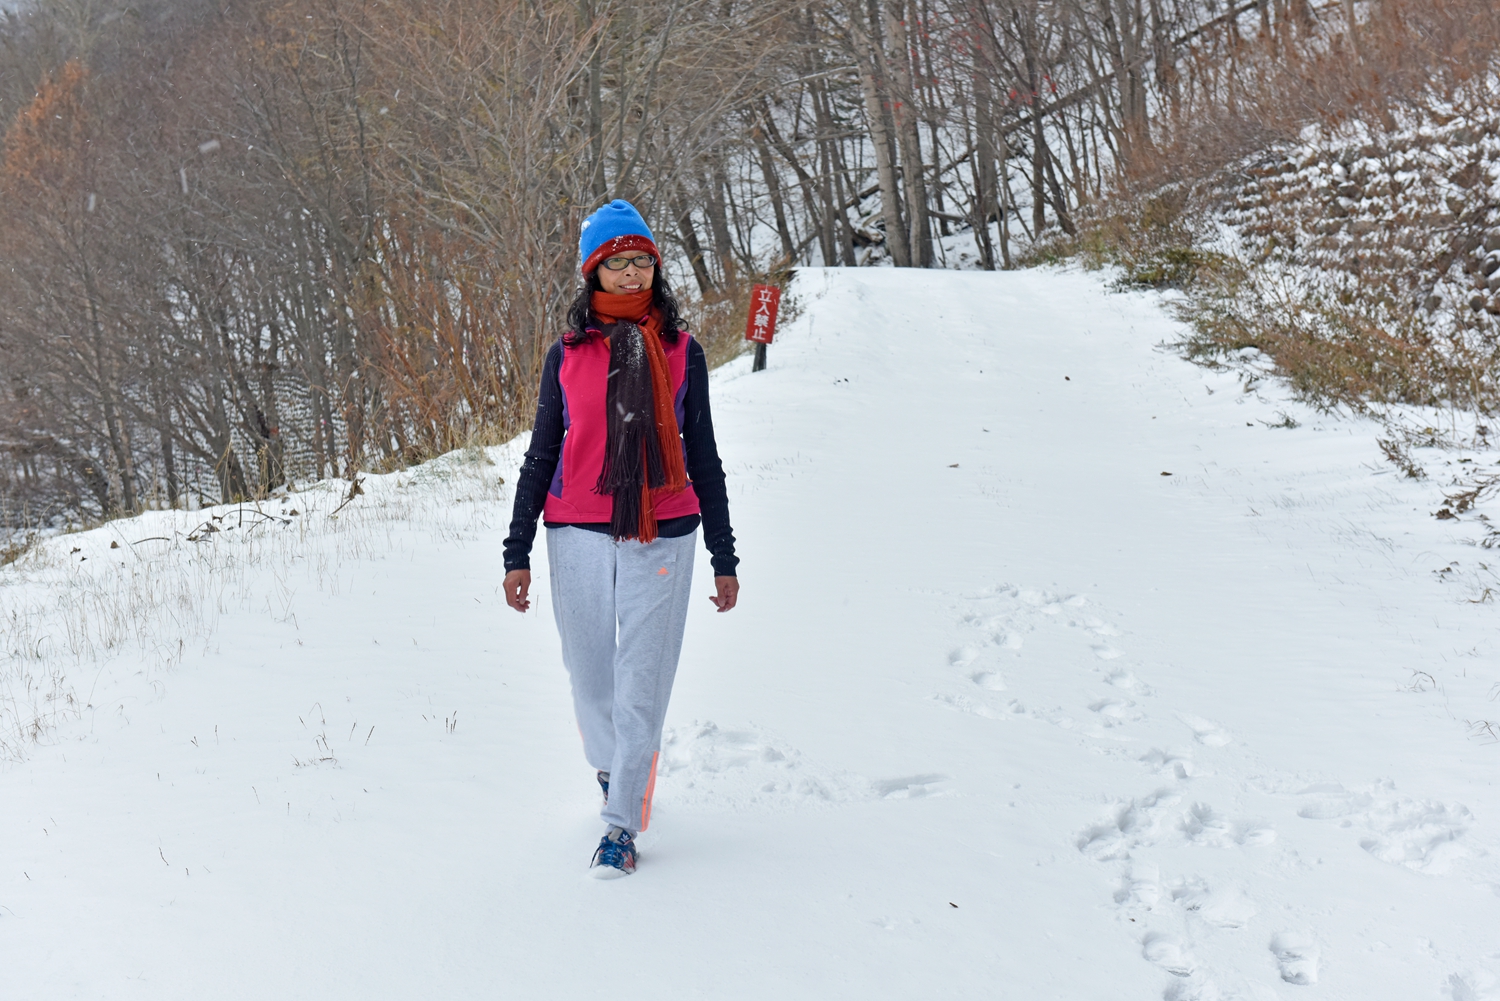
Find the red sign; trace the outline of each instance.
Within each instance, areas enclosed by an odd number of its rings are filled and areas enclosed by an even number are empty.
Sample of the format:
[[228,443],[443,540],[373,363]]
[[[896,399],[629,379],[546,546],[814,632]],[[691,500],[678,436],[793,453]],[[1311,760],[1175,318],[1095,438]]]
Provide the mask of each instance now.
[[755,285],[752,290],[752,299],[750,312],[747,321],[746,340],[762,344],[771,344],[773,337],[781,292],[777,286]]

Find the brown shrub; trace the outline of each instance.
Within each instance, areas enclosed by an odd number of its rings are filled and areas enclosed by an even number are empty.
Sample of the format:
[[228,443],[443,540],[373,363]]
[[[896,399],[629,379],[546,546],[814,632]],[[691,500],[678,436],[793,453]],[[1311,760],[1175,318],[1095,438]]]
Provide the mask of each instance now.
[[[1496,212],[1484,192],[1485,169],[1477,158],[1457,173],[1423,143],[1479,156],[1482,133],[1500,128],[1488,82],[1500,67],[1500,7],[1485,0],[1381,0],[1354,32],[1326,30],[1299,42],[1282,34],[1202,46],[1185,106],[1155,148],[1138,155],[1116,196],[1086,221],[1074,247],[1090,263],[1122,266],[1122,284],[1185,289],[1177,308],[1193,328],[1181,347],[1194,360],[1219,364],[1247,347],[1263,351],[1300,396],[1317,405],[1363,408],[1372,403],[1445,404],[1486,411],[1500,404],[1500,334],[1486,309],[1492,300],[1474,293]],[[1228,221],[1243,243],[1237,260],[1204,251],[1204,243],[1222,238],[1217,224]],[[1385,164],[1370,176],[1352,176],[1378,160]],[[1464,204],[1455,204],[1453,184],[1465,189]]]

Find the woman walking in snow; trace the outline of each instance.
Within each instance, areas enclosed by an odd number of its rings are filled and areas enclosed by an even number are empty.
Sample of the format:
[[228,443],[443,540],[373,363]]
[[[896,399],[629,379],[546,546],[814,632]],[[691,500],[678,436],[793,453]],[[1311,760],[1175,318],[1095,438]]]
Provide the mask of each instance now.
[[586,757],[605,795],[602,818],[608,826],[590,865],[595,875],[613,877],[635,871],[635,835],[647,829],[664,718],[679,657],[691,584],[695,538],[701,522],[715,575],[714,605],[724,613],[737,603],[738,583],[724,477],[711,422],[705,354],[682,325],[650,230],[631,203],[617,199],[584,220],[579,243],[584,286],[568,313],[568,329],[545,357],[535,425],[517,485],[510,533],[505,542],[505,597],[511,608],[526,612],[531,581],[529,558],[539,516],[544,518],[553,605]]

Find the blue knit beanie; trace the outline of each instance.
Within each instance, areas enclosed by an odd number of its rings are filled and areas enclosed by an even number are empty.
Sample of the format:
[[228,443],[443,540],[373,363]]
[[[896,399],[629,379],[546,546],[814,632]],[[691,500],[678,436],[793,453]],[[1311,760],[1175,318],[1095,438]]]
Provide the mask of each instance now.
[[654,242],[654,236],[642,217],[632,204],[622,199],[616,199],[600,208],[583,221],[580,232],[579,248],[583,274],[591,273],[605,258],[634,250],[648,252],[660,261],[660,254]]

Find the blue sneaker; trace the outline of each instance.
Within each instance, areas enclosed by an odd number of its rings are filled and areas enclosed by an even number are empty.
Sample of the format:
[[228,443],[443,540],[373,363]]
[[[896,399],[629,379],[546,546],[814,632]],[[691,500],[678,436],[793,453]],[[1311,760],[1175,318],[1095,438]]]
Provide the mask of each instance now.
[[596,772],[596,778],[602,790],[605,804],[607,805],[609,788],[609,773],[601,770]]
[[622,828],[612,827],[601,840],[590,864],[591,874],[600,879],[616,878],[631,874],[635,871],[637,854],[632,835]]

